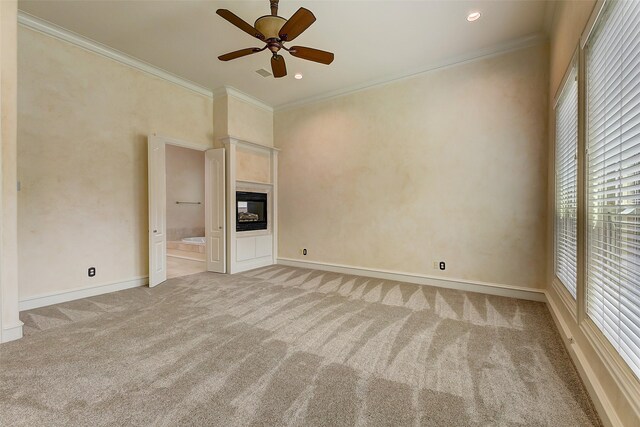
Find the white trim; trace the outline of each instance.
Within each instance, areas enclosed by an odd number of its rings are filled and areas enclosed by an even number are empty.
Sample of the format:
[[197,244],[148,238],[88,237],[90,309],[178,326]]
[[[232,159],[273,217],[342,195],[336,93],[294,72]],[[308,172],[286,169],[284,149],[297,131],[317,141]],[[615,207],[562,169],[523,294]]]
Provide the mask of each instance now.
[[481,59],[532,46],[546,41],[546,37],[543,33],[539,33],[513,40],[473,52],[430,64],[426,66],[396,74],[379,79],[351,86],[289,103],[284,104],[273,107],[262,101],[231,86],[225,86],[212,90],[194,82],[176,75],[125,53],[22,11],[18,11],[18,23],[22,26],[48,35],[129,66],[210,98],[214,98],[226,94],[269,112],[278,111],[305,104],[338,97],[370,88],[384,85],[432,71]]
[[441,69],[477,61],[533,46],[546,42],[548,38],[542,33],[537,33],[532,35],[526,36],[490,47],[429,64],[419,68],[405,71],[379,79],[355,85],[300,100],[278,105],[274,108],[275,112],[344,96],[371,88],[378,87],[419,76],[431,72]]
[[233,139],[224,138],[220,140],[224,143],[226,167],[225,169],[226,199],[226,206],[227,212],[226,219],[227,223],[226,232],[226,270],[228,274],[233,274],[235,270],[236,242],[236,153],[237,145],[233,143]]
[[233,274],[235,274],[263,267],[269,266],[274,264],[272,256],[267,256],[245,261],[235,261],[235,269]]
[[157,134],[154,132],[150,134],[162,141],[166,145],[171,145],[203,152],[213,148],[213,143],[211,142],[207,143],[207,145],[204,145],[192,142],[186,141]]
[[94,53],[98,54],[152,75],[202,95],[212,98],[213,94],[211,90],[196,83],[188,80],[117,50],[83,36],[31,15],[22,11],[18,11],[18,23],[24,27],[37,31],[72,44]]
[[227,136],[218,138],[219,141],[223,144],[232,144],[239,145],[251,149],[255,149],[259,151],[268,152],[278,152],[282,150],[272,146],[268,146],[258,143],[240,139],[231,135]]
[[17,340],[23,337],[23,322],[18,321],[18,323],[8,327],[4,327],[1,332],[0,343],[4,343],[12,341]]
[[564,305],[566,310],[569,312],[572,317],[572,320],[577,323],[577,301],[573,299],[573,297],[558,277],[554,275],[554,279],[552,282],[552,286],[553,288]]
[[578,72],[579,72],[578,65],[578,61],[581,47],[577,46],[568,66],[558,87],[554,96],[553,101],[553,108],[554,113],[562,96],[566,86],[569,82],[570,77],[574,74],[575,69],[575,74],[576,82],[577,84]]
[[272,217],[272,223],[271,223],[273,235],[272,240],[272,262],[275,263],[278,256],[278,150],[273,150],[271,154],[271,171],[272,193],[271,195],[272,199],[271,207]]
[[252,186],[260,187],[263,189],[269,189],[273,187],[273,184],[269,183],[253,181],[240,180],[236,180],[237,184],[245,187]]
[[132,288],[144,286],[148,284],[148,277],[144,276],[131,279],[126,281],[101,284],[93,286],[73,289],[26,298],[19,301],[19,311],[27,310],[75,300],[90,297],[109,293]]
[[213,99],[224,95],[231,96],[235,98],[250,104],[266,111],[271,112],[275,111],[272,107],[260,100],[252,96],[240,91],[232,86],[225,85],[216,89],[212,93]]
[[580,347],[573,338],[569,328],[554,301],[554,299],[547,293],[547,304],[567,350],[575,365],[583,381],[601,419],[604,425],[608,427],[621,426],[622,424],[613,406],[606,393],[594,372],[592,366]]
[[277,264],[281,265],[327,271],[345,274],[362,276],[395,281],[403,282],[481,293],[542,302],[546,301],[544,289],[539,289],[508,285],[451,278],[430,276],[419,274],[376,269],[312,261],[303,261],[286,258],[277,258]]
[[640,420],[640,382],[635,376],[628,365],[606,339],[590,318],[586,317],[579,327],[602,361],[611,376],[634,411],[636,416]]
[[580,39],[580,46],[583,50],[585,48],[594,29],[599,21],[601,15],[605,9],[605,7],[609,0],[597,0],[597,1],[594,7]]

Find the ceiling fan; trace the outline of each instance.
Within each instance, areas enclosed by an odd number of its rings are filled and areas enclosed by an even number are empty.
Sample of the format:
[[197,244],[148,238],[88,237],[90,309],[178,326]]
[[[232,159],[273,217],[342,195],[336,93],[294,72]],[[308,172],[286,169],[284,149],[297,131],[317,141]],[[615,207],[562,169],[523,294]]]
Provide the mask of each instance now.
[[278,78],[286,76],[287,72],[284,57],[277,53],[282,49],[296,57],[328,65],[333,61],[334,57],[333,53],[307,47],[297,46],[285,47],[283,43],[292,41],[308,28],[316,19],[312,12],[305,8],[301,7],[288,20],[277,15],[279,0],[270,0],[271,15],[266,15],[258,18],[253,26],[248,23],[227,9],[219,9],[215,12],[229,22],[250,35],[264,42],[265,46],[261,48],[247,48],[225,54],[218,57],[221,61],[227,61],[260,52],[269,49],[272,54],[271,65],[274,77]]

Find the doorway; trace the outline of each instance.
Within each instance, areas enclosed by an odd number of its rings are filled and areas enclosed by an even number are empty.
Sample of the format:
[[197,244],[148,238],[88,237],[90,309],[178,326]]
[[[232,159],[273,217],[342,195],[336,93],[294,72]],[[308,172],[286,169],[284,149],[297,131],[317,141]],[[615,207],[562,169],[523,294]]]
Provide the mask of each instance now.
[[169,144],[165,146],[166,206],[167,240],[166,244],[167,260],[167,279],[184,276],[206,271],[206,264],[205,211],[205,188],[205,155],[204,151]]
[[226,273],[225,246],[225,192],[224,149],[207,149],[198,145],[154,135],[149,137],[148,151],[149,155],[149,287],[155,286],[171,278],[207,271]]

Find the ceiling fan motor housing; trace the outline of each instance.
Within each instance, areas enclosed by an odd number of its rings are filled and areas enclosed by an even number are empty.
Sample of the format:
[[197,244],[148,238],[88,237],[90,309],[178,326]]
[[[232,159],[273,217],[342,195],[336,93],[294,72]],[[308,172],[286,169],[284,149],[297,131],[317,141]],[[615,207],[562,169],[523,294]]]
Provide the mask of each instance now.
[[279,16],[268,15],[260,17],[256,20],[254,25],[255,29],[265,36],[265,39],[273,39],[271,38],[279,39],[279,33],[281,29],[287,21],[286,19]]

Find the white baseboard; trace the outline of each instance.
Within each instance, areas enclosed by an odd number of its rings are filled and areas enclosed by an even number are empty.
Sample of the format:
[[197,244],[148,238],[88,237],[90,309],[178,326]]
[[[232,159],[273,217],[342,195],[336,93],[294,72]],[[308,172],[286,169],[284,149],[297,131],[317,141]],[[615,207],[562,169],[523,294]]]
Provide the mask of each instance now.
[[572,334],[569,327],[560,313],[553,299],[547,293],[547,304],[569,354],[575,365],[603,423],[607,427],[621,426],[622,424],[613,406],[606,393],[594,372],[592,366],[580,347],[572,338]]
[[232,271],[230,271],[230,274],[234,274],[259,268],[275,264],[274,263],[273,258],[270,256],[245,261],[235,262],[232,267]]
[[61,303],[84,298],[147,285],[148,283],[148,277],[140,277],[129,280],[120,282],[102,284],[94,286],[69,290],[31,297],[26,298],[19,301],[19,310],[22,311]]
[[546,301],[544,290],[508,285],[438,277],[393,271],[372,269],[367,268],[311,261],[303,261],[279,257],[276,264],[296,267],[328,271],[345,274],[362,276],[388,280],[460,290],[515,298],[542,302]]
[[12,325],[3,328],[1,332],[0,342],[3,343],[20,339],[23,335],[23,322],[19,321]]

